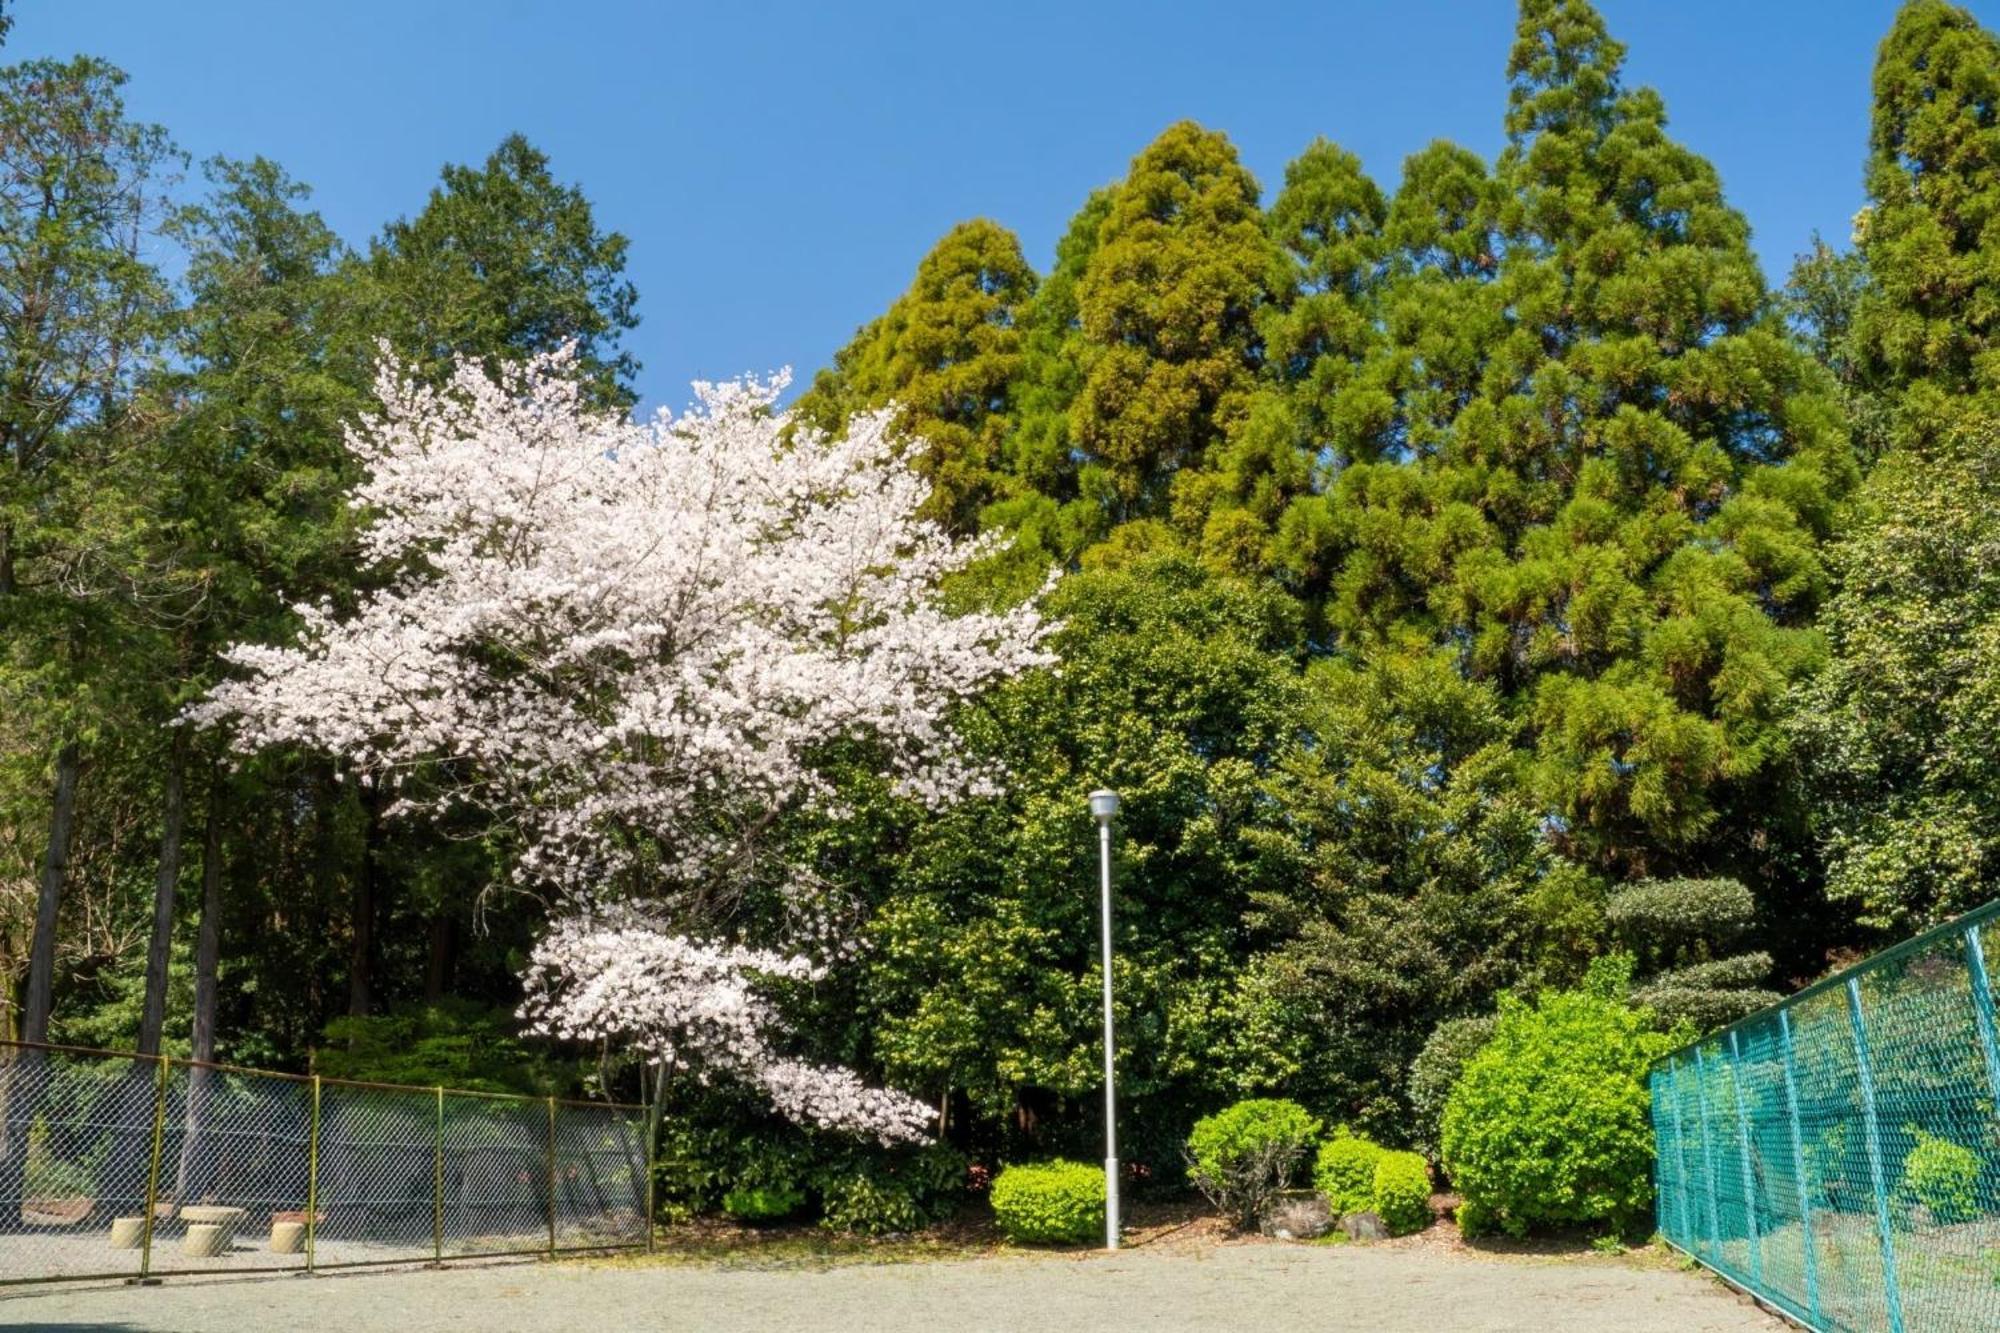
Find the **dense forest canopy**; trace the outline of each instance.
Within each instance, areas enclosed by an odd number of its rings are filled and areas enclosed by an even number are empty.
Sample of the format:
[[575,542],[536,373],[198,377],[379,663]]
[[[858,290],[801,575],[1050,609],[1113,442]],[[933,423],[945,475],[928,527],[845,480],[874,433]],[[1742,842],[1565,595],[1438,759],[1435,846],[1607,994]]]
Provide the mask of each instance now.
[[[758,843],[839,906],[828,965],[779,965],[754,991],[783,1058],[834,1064],[915,1099],[931,1131],[962,1152],[1085,1151],[1100,1079],[1088,789],[1120,791],[1117,1003],[1130,1156],[1170,1174],[1192,1118],[1238,1096],[1283,1095],[1396,1143],[1423,1142],[1409,1072],[1430,1039],[1622,952],[1661,1019],[1721,1024],[1850,956],[1990,899],[2000,887],[2000,453],[2000,208],[2000,40],[1945,0],[1908,0],[1877,55],[1864,209],[1845,248],[1811,238],[1782,286],[1766,278],[1714,166],[1673,134],[1661,96],[1626,81],[1623,48],[1586,0],[1521,0],[1497,159],[1438,140],[1379,182],[1321,126],[1267,195],[1221,127],[1173,123],[1079,208],[1044,272],[999,220],[958,223],[769,430],[773,460],[878,443],[926,485],[909,519],[978,559],[936,563],[943,601],[964,617],[1044,616],[1056,661],[984,677],[935,723],[1002,781],[944,805],[915,797],[871,745],[843,732],[812,736],[813,802],[772,795]],[[186,723],[191,705],[247,689],[241,645],[298,644],[307,604],[338,625],[386,604],[432,548],[385,553],[362,454],[385,351],[417,395],[560,363],[571,409],[605,429],[636,400],[626,242],[534,144],[512,135],[352,248],[315,213],[309,188],[266,159],[188,164],[165,129],[127,116],[119,70],[86,56],[0,68],[0,955],[6,1035],[471,1087],[638,1092],[637,1065],[523,1030],[522,976],[547,966],[552,897],[516,817],[545,774],[462,800],[463,762],[425,753],[395,793],[313,723],[308,698],[256,744]],[[768,946],[789,900],[755,877],[662,891],[659,863],[629,856],[616,875],[649,897],[648,949],[685,931],[726,960]],[[854,1170],[853,1145],[783,1123],[740,1086],[661,1079],[684,1157],[741,1158],[748,1123],[781,1151]],[[700,783],[703,773],[639,750],[651,783]],[[481,679],[508,680],[495,643],[460,647]],[[556,680],[586,703],[640,672]],[[663,844],[637,793],[631,846]]]

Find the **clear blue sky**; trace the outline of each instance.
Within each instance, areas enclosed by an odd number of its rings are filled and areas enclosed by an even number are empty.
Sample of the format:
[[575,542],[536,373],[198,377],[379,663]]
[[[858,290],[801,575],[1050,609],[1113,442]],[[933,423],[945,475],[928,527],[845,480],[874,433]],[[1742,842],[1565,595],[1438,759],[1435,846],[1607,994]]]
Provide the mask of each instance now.
[[[315,189],[318,208],[350,243],[420,206],[444,161],[479,161],[508,131],[521,130],[593,199],[602,224],[628,234],[643,323],[632,338],[648,403],[682,406],[688,381],[795,365],[800,382],[903,288],[924,250],[957,219],[986,214],[1015,229],[1038,268],[1089,188],[1116,179],[1153,134],[1182,116],[1228,132],[1270,197],[1288,160],[1317,135],[1354,149],[1385,189],[1394,189],[1403,157],[1438,136],[1497,153],[1514,7],[1508,0],[1358,0],[1196,5],[1165,0],[778,4],[616,0],[22,0],[5,57],[91,52],[126,68],[133,114],[165,124],[195,157],[269,155]],[[1843,244],[1859,202],[1872,56],[1895,11],[1893,0],[1600,0],[1614,33],[1629,46],[1627,79],[1662,91],[1676,136],[1717,162],[1732,202],[1748,214],[1768,275],[1777,281],[1816,228]],[[1989,25],[2000,21],[2000,0],[1971,6]]]

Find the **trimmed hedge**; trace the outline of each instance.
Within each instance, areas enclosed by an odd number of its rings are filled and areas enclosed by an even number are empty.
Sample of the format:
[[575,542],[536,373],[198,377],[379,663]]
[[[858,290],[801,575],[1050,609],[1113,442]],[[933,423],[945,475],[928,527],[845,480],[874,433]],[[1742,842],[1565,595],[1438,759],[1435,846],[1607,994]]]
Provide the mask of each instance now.
[[1009,1240],[1019,1244],[1076,1244],[1102,1237],[1105,1225],[1105,1182],[1103,1168],[1073,1161],[1058,1160],[1046,1163],[1008,1166],[992,1181],[990,1200],[998,1225]]
[[1385,1150],[1371,1140],[1355,1135],[1343,1125],[1320,1147],[1314,1170],[1314,1184],[1336,1214],[1364,1211],[1373,1206],[1376,1168]]
[[1288,1187],[1293,1173],[1320,1131],[1320,1122],[1297,1103],[1282,1099],[1246,1099],[1195,1123],[1186,1147],[1192,1181],[1232,1222],[1241,1227],[1254,1226],[1265,1203]]
[[1427,1161],[1420,1153],[1404,1151],[1381,1151],[1375,1166],[1371,1190],[1373,1208],[1391,1235],[1402,1235],[1426,1229],[1434,1219],[1430,1206],[1431,1184]]

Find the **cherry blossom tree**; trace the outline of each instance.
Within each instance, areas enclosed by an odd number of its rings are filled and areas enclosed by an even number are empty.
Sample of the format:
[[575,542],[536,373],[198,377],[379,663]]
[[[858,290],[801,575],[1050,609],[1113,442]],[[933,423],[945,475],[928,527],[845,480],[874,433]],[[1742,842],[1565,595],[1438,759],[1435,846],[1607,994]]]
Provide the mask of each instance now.
[[[782,1028],[757,976],[814,980],[847,947],[823,892],[768,846],[774,825],[793,812],[838,814],[829,753],[861,746],[905,793],[941,802],[990,789],[996,775],[967,760],[952,724],[954,709],[1004,677],[1051,661],[1035,606],[951,615],[940,598],[941,580],[989,551],[917,517],[929,488],[904,462],[910,443],[889,438],[890,411],[855,417],[841,439],[788,425],[775,403],[784,380],[696,386],[698,405],[684,416],[637,423],[589,406],[568,354],[554,354],[490,377],[468,363],[442,388],[418,382],[386,359],[377,376],[378,411],[351,428],[347,442],[366,472],[351,499],[366,519],[362,548],[379,581],[351,610],[302,605],[295,642],[232,648],[234,675],[189,711],[195,724],[227,727],[238,750],[299,743],[341,756],[362,783],[387,783],[401,814],[483,809],[514,841],[516,884],[550,899],[553,922],[531,965],[525,1015],[546,1035],[627,1045],[658,1067],[744,1077],[798,1120],[900,1140],[922,1134],[913,1099],[864,1088],[852,1074],[787,1059],[773,1044]],[[752,887],[776,881],[785,912],[736,911]]]

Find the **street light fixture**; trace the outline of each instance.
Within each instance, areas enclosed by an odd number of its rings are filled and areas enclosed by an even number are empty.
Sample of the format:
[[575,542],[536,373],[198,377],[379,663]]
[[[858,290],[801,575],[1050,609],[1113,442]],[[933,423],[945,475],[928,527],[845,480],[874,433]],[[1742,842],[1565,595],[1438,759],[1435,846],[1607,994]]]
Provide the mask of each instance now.
[[1101,878],[1101,941],[1103,1018],[1106,1222],[1106,1249],[1118,1249],[1120,1224],[1118,1164],[1115,1121],[1114,1036],[1112,981],[1111,824],[1119,809],[1119,797],[1113,790],[1101,789],[1089,794],[1089,809],[1098,823]]

